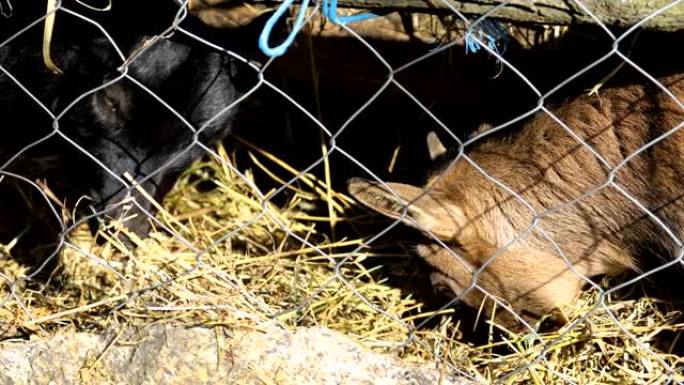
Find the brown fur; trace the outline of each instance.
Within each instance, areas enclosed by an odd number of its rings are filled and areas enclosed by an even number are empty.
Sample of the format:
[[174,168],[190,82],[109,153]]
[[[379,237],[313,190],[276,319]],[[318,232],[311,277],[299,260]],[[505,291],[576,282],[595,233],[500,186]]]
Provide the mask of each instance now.
[[[618,189],[624,190],[659,218],[681,239],[684,232],[684,132],[680,129],[632,159],[614,174],[614,185],[608,185],[570,205],[562,206],[605,184],[609,176],[608,170],[591,151],[546,113],[540,112],[516,134],[506,139],[482,139],[466,149],[467,156],[431,177],[425,188],[389,182],[390,192],[381,184],[355,179],[350,182],[349,191],[362,203],[390,217],[399,219],[432,235],[417,248],[418,254],[436,269],[432,283],[447,287],[457,295],[470,286],[474,271],[486,266],[477,278],[477,286],[463,295],[464,302],[477,308],[484,298],[483,290],[501,299],[525,320],[533,320],[571,302],[581,289],[587,277],[639,269],[642,264],[637,251],[647,248],[663,251],[662,258],[676,258],[681,251],[662,228]],[[653,83],[604,90],[598,95],[582,95],[552,110],[553,114],[614,167],[651,141],[684,122],[684,112],[674,100]],[[659,80],[680,100],[684,101],[684,74]],[[488,179],[468,159],[523,198],[529,207],[505,189]],[[563,259],[547,236],[554,240],[569,261]],[[510,323],[515,319],[509,314],[500,316],[503,322]],[[540,214],[537,227],[532,227],[535,213]],[[436,240],[450,246],[446,250]],[[403,216],[404,202],[409,203]]]

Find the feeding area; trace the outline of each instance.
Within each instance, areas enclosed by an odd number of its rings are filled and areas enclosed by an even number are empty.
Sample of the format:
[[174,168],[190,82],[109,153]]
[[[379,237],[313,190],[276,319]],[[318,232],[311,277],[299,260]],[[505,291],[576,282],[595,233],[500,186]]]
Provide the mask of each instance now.
[[[217,332],[259,329],[268,324],[289,333],[320,326],[343,334],[367,350],[434,369],[441,381],[519,384],[651,384],[684,382],[682,301],[678,208],[677,132],[684,123],[684,88],[676,78],[684,69],[682,51],[684,2],[556,2],[354,1],[168,1],[145,5],[50,0],[36,10],[19,3],[4,5],[0,41],[0,83],[8,96],[0,96],[10,138],[0,145],[0,351],[13,344],[80,332],[104,335],[125,327],[201,327]],[[480,208],[491,195],[507,219],[493,223],[496,211],[486,211],[477,230],[487,243],[486,229],[506,240],[476,261],[471,243],[426,219],[448,206],[453,223],[473,212],[463,208],[454,215],[451,186],[469,186],[459,199]],[[538,288],[509,290],[509,282],[530,282],[553,265],[557,260],[572,287],[551,297],[571,296],[552,311],[534,301]],[[523,165],[537,160],[548,179],[556,175],[546,202],[535,186],[509,186]],[[628,227],[624,236],[602,235],[592,246],[588,262],[564,247],[587,233],[577,215],[598,230],[607,222],[615,234]],[[254,368],[253,384],[284,384],[277,374]],[[80,383],[107,383],[90,364]],[[623,133],[621,123],[653,128],[641,136]],[[610,268],[585,268],[601,264],[592,255],[611,256]],[[576,110],[571,100],[588,100],[594,110]],[[611,142],[593,128],[608,123]],[[554,123],[556,128],[535,135],[534,127]],[[454,260],[470,265],[462,279]],[[668,188],[648,190],[639,178]],[[440,178],[465,163],[468,171]],[[571,140],[573,151],[553,162]],[[406,200],[415,185],[424,193]],[[531,268],[522,269],[517,261],[529,258]],[[371,182],[354,190],[359,177]],[[492,159],[508,158],[503,169]],[[507,238],[507,225],[519,231]],[[604,178],[593,173],[605,165]],[[110,350],[96,353],[98,363]],[[629,88],[646,82],[652,88]],[[572,183],[588,180],[582,189]],[[432,256],[420,250],[441,250]]]

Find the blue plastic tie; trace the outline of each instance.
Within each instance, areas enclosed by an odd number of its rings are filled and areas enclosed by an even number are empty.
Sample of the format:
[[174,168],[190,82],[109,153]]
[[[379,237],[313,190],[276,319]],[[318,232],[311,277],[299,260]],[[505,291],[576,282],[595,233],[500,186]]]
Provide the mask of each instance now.
[[[505,29],[496,21],[483,20],[475,26],[468,29],[465,38],[465,43],[466,53],[473,52],[477,52],[482,48],[479,42],[474,39],[472,35],[474,34],[493,51],[499,54],[503,53],[506,49],[509,37]],[[498,43],[501,42],[503,46],[501,53],[499,50]]]
[[[268,42],[275,25],[294,2],[294,0],[285,0],[267,21],[259,37],[258,44],[263,53],[270,57],[275,57],[282,56],[287,50],[290,47],[304,23],[305,16],[310,0],[302,0],[299,11],[292,29],[286,39],[279,45],[275,47],[270,47]],[[368,12],[349,16],[338,17],[337,12],[337,0],[323,0],[322,5],[322,11],[324,16],[332,22],[336,24],[343,24],[361,21],[379,17],[378,15]]]
[[278,21],[292,4],[295,0],[285,0],[272,16],[267,21],[259,37],[259,48],[268,56],[273,57],[282,56],[293,42],[297,34],[303,25],[306,11],[310,0],[303,0],[292,30],[283,43],[275,47],[270,47],[268,41],[275,25]]
[[379,17],[380,16],[370,12],[361,13],[354,15],[339,17],[337,14],[337,0],[323,0],[322,7],[322,11],[324,16],[332,22],[336,24],[343,24],[352,23]]

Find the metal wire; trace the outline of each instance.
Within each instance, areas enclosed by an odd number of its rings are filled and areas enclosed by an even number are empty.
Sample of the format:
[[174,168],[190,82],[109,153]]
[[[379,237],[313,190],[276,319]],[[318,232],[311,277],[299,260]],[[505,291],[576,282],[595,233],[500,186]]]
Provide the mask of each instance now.
[[[36,319],[17,293],[20,282],[34,279],[56,258],[62,247],[71,248],[93,263],[105,268],[122,281],[129,279],[104,259],[70,242],[67,236],[81,224],[93,219],[100,218],[126,204],[133,204],[158,227],[164,230],[194,254],[194,264],[174,277],[164,277],[143,290],[129,293],[129,297],[117,305],[116,310],[127,306],[128,301],[174,283],[199,271],[207,271],[241,294],[247,300],[277,321],[283,315],[305,311],[318,296],[335,284],[340,284],[367,306],[406,330],[406,339],[398,347],[405,347],[412,343],[422,343],[415,338],[415,331],[433,321],[432,317],[414,325],[408,324],[395,314],[370,300],[343,275],[343,269],[352,262],[354,256],[371,246],[403,222],[414,220],[407,215],[409,207],[422,196],[404,204],[402,216],[375,234],[369,234],[365,241],[341,259],[334,257],[322,247],[295,232],[266,208],[273,200],[334,155],[339,155],[357,168],[359,174],[365,174],[393,193],[398,202],[403,200],[377,173],[341,144],[353,124],[389,89],[397,89],[458,145],[458,151],[446,169],[460,162],[468,162],[490,182],[503,190],[528,210],[532,219],[529,224],[482,264],[476,267],[426,229],[426,233],[471,273],[471,281],[458,296],[441,307],[445,309],[451,307],[473,291],[480,291],[520,322],[543,347],[540,355],[496,381],[502,382],[540,362],[548,364],[547,355],[564,335],[547,342],[538,334],[538,330],[507,304],[489,293],[480,284],[480,278],[487,268],[512,246],[534,231],[540,234],[565,263],[569,270],[600,293],[600,301],[591,311],[568,327],[566,334],[596,311],[605,311],[627,337],[631,338],[647,355],[656,353],[624,327],[606,304],[607,296],[657,272],[682,263],[684,259],[684,244],[673,229],[635,197],[615,182],[615,176],[632,159],[668,137],[681,128],[682,122],[627,156],[617,164],[613,164],[547,107],[547,100],[589,71],[612,58],[619,58],[664,92],[684,111],[684,103],[620,50],[620,42],[652,18],[680,4],[681,0],[675,1],[654,12],[629,29],[617,36],[581,1],[574,0],[575,5],[594,20],[613,44],[610,50],[544,93],[525,74],[525,69],[516,67],[487,42],[479,40],[477,35],[469,36],[485,51],[521,80],[538,99],[535,107],[487,131],[463,140],[422,101],[397,79],[397,75],[457,45],[453,42],[443,45],[401,65],[394,66],[368,41],[355,30],[353,24],[341,24],[341,28],[364,47],[386,71],[384,82],[337,128],[328,127],[294,98],[267,78],[267,73],[274,58],[258,66],[233,51],[204,38],[183,27],[182,23],[188,16],[187,1],[180,3],[176,18],[166,30],[158,35],[159,40],[175,32],[209,48],[228,55],[253,71],[258,80],[251,88],[197,128],[169,103],[136,78],[129,70],[142,52],[127,57],[108,32],[106,26],[86,16],[77,9],[68,8],[59,3],[55,12],[68,14],[97,28],[116,52],[121,62],[118,76],[80,95],[56,113],[42,103],[32,90],[1,64],[0,71],[36,104],[52,121],[52,131],[23,147],[0,166],[0,176],[23,182],[42,197],[60,227],[57,245],[44,262],[28,275],[12,278],[0,271],[0,277],[7,289],[0,305],[5,306],[9,300],[17,301],[29,319]],[[610,289],[603,288],[581,273],[541,221],[549,216],[603,191],[608,188],[616,189],[666,234],[680,250],[676,258]],[[127,181],[60,127],[62,118],[87,97],[125,79],[152,98],[187,128],[193,139],[188,145],[153,172],[135,181]],[[535,114],[546,114],[557,123],[584,149],[591,153],[607,170],[607,178],[591,188],[555,207],[540,212],[519,193],[492,175],[468,155],[468,148],[494,134]],[[200,134],[222,115],[234,111],[237,106],[261,89],[271,91],[320,130],[329,145],[328,151],[270,193],[264,195],[250,178],[200,140]],[[197,149],[229,169],[251,188],[261,203],[261,210],[257,215],[227,231],[207,246],[202,247],[158,220],[150,210],[132,197],[132,193],[146,182],[170,167],[193,149]],[[257,294],[244,289],[239,279],[206,262],[205,256],[263,218],[268,218],[291,238],[314,251],[334,267],[328,280],[321,283],[309,298],[297,299],[297,305],[284,311],[275,312],[260,301]],[[119,183],[126,194],[127,200],[113,204],[67,225],[62,220],[56,207],[40,186],[24,176],[8,171],[15,161],[32,149],[57,137],[72,146]],[[455,8],[450,1],[441,1],[459,19],[471,28],[494,15],[496,11],[510,3],[506,0],[472,22]],[[15,39],[41,24],[47,15],[43,15],[0,43],[0,49],[13,43]],[[152,304],[149,310],[174,312],[210,308]],[[562,383],[577,383],[573,379],[547,365]],[[672,382],[677,369],[660,359]],[[478,381],[462,369],[450,366],[450,372]],[[304,20],[305,25],[319,12],[320,5],[316,5]]]

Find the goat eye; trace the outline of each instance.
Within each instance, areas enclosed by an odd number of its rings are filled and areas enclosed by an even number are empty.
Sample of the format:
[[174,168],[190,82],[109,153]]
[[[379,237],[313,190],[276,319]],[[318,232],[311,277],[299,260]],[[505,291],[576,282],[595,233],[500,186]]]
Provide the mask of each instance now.
[[129,91],[121,85],[117,84],[108,86],[106,89],[99,91],[95,99],[97,109],[99,114],[103,115],[102,118],[106,120],[115,119],[117,120],[126,118],[130,110],[130,100],[131,96]]
[[113,113],[114,115],[117,111],[117,108],[116,103],[113,98],[105,94],[104,94],[102,95],[101,96],[101,100],[104,106],[107,110],[107,112]]
[[126,119],[126,100],[121,98],[121,93],[114,90],[107,89],[99,92],[95,95],[91,107],[96,119],[109,128],[121,128],[123,123]]

